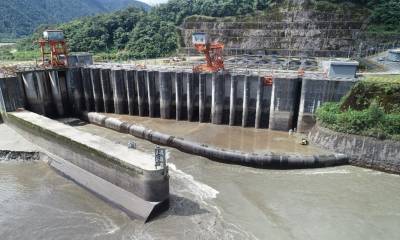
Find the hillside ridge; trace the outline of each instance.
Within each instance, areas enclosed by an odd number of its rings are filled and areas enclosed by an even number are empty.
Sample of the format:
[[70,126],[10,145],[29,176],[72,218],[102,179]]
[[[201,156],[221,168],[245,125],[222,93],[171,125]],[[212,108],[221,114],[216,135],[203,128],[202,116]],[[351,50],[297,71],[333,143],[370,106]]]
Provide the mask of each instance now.
[[40,24],[56,24],[69,21],[75,18],[110,12],[115,11],[130,6],[141,8],[148,10],[150,6],[142,2],[134,0],[71,0],[67,1],[61,0],[2,0],[0,3],[0,39],[12,39],[30,35]]

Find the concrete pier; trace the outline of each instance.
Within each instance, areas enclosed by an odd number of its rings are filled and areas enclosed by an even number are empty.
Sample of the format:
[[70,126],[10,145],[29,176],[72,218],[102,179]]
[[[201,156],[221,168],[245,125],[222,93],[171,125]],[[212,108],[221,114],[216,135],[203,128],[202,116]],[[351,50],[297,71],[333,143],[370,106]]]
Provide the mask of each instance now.
[[[148,97],[147,95],[148,100],[149,116],[149,117],[153,118],[157,117],[156,109],[157,107],[157,98],[159,98],[159,94],[157,94],[156,83],[158,83],[158,75],[159,73],[155,71],[149,71],[148,73],[147,71],[146,82],[147,89]],[[158,106],[159,108],[159,103]]]
[[122,146],[100,137],[80,131],[74,128],[31,112],[22,112],[8,113],[7,123],[23,136],[43,149],[44,153],[49,156],[49,165],[77,183],[124,211],[130,216],[146,221],[161,211],[166,210],[169,204],[169,183],[168,168],[155,167],[154,157],[148,154]]
[[124,71],[124,79],[126,88],[127,96],[128,111],[129,115],[133,115],[137,114],[138,110],[135,103],[137,103],[137,99],[138,97],[136,91],[137,86],[136,85],[136,71],[127,69],[127,70]]
[[207,74],[200,74],[199,83],[199,122],[206,122],[205,112],[206,104],[206,88]]
[[147,72],[144,70],[140,70],[136,72],[136,85],[137,93],[139,116],[147,116],[149,111],[148,108],[148,97],[146,85],[146,80]]
[[107,113],[113,113],[114,111],[114,101],[113,92],[111,84],[111,69],[103,68],[102,68],[100,72],[100,78],[102,91],[104,106],[104,111]]
[[270,113],[269,126],[272,130],[276,130],[287,131],[296,128],[297,122],[296,115],[299,108],[299,103],[301,92],[301,81],[296,77],[291,78],[273,78],[273,84],[272,91]]
[[183,103],[185,99],[183,94],[184,92],[183,77],[183,73],[181,72],[177,72],[174,77],[175,79],[174,83],[175,91],[175,95],[176,111],[175,115],[177,121],[182,120],[184,119],[183,108],[184,110],[184,105]]
[[259,77],[258,82],[257,90],[256,111],[255,124],[255,128],[268,128],[269,123],[269,119],[271,100],[271,95],[272,87],[264,84],[264,79]]
[[212,81],[212,98],[211,111],[212,113],[211,118],[211,122],[214,124],[222,124],[223,122],[224,99],[225,93],[225,79],[223,74],[213,74]]
[[85,110],[88,111],[93,111],[94,109],[94,99],[92,83],[91,78],[90,68],[86,68],[86,67],[81,69],[82,75],[83,88],[85,103]]
[[127,96],[123,73],[123,70],[119,69],[112,69],[111,72],[111,84],[113,92],[114,102],[114,109],[116,114],[126,114],[128,111],[127,100]]
[[71,105],[71,110],[72,112],[75,116],[80,115],[81,112],[84,111],[84,98],[82,81],[82,77],[81,72],[79,68],[69,68],[66,73],[67,88],[69,101],[69,105]]
[[171,73],[166,71],[161,71],[160,73],[159,71],[160,91],[160,114],[162,119],[170,119],[172,115],[172,82]]
[[104,110],[104,103],[103,96],[100,73],[100,68],[94,67],[90,68],[91,83],[93,90],[93,94],[95,111],[98,112],[103,112]]
[[195,73],[184,73],[184,78],[187,84],[187,117],[188,121],[197,121],[196,116],[198,116],[199,110],[198,111],[199,88],[198,90],[199,82],[199,74]]
[[260,128],[261,124],[262,107],[262,103],[263,99],[264,89],[263,82],[261,78],[259,78],[258,81],[257,99],[256,106],[256,111],[255,124],[255,128]]
[[249,114],[249,110],[250,92],[250,77],[248,76],[246,76],[244,81],[243,92],[243,102],[242,123],[242,127],[247,127]]

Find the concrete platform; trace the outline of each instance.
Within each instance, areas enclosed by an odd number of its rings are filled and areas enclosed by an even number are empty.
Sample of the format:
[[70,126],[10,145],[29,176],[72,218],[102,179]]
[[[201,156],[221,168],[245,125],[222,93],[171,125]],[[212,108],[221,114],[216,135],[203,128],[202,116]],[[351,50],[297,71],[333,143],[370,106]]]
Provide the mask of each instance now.
[[151,155],[136,150],[132,150],[103,138],[91,134],[85,133],[66,125],[31,112],[24,111],[7,113],[7,124],[11,126],[29,141],[39,146],[41,150],[52,159],[49,164],[60,172],[97,195],[122,209],[129,215],[146,221],[157,213],[168,206],[169,196],[169,178],[167,169],[155,168],[154,159]]

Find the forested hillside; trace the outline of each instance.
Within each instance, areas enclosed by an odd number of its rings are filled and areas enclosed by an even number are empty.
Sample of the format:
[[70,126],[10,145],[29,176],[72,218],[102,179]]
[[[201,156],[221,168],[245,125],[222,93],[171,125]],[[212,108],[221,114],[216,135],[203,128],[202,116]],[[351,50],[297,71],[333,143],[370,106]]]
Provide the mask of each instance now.
[[[167,4],[163,4],[146,11],[134,8],[126,9],[115,13],[83,18],[57,26],[65,31],[71,51],[90,51],[104,54],[108,57],[114,57],[119,59],[138,58],[149,58],[166,56],[176,51],[179,46],[179,36],[177,29],[186,17],[196,15],[219,17],[240,16],[247,15],[268,14],[274,9],[292,10],[292,6],[331,13],[336,12],[340,15],[342,12],[362,14],[367,24],[366,30],[378,32],[389,32],[400,33],[400,0],[294,0],[290,1],[284,0],[170,0]],[[20,45],[20,50],[29,50],[32,46],[32,41],[38,38],[41,30],[33,38]]]
[[129,6],[135,6],[140,8],[149,9],[149,6],[141,2],[133,0],[51,0],[0,0],[0,39],[11,39],[32,34],[33,31],[41,24],[52,24],[64,22],[79,17],[114,11]]

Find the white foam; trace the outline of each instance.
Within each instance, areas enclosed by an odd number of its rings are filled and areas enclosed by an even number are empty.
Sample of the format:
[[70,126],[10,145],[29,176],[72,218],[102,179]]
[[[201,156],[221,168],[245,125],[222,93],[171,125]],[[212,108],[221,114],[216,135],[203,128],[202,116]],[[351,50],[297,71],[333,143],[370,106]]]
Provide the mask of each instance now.
[[333,169],[331,170],[307,170],[301,171],[294,173],[297,175],[318,175],[335,174],[350,174],[351,172],[351,171],[344,169]]
[[168,164],[171,177],[181,180],[183,180],[181,182],[185,183],[185,184],[190,192],[198,197],[203,201],[207,199],[212,199],[216,198],[219,193],[218,191],[211,187],[203,183],[194,180],[193,176],[186,173],[178,169],[177,169],[175,165],[171,163]]

